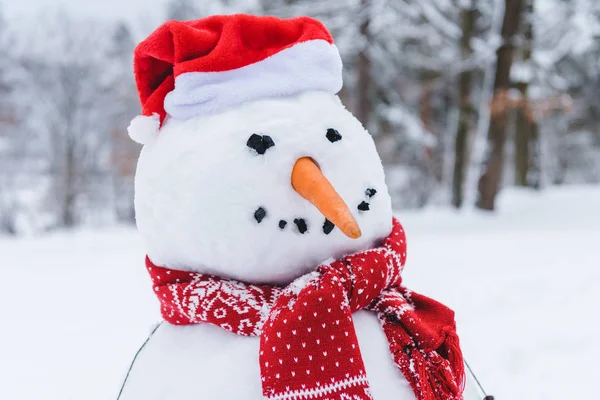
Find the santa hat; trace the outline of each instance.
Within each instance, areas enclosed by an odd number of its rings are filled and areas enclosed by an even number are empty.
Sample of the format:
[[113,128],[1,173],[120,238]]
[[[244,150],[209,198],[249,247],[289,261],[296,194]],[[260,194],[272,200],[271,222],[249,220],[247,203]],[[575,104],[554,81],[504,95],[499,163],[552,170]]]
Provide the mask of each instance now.
[[250,101],[296,95],[306,91],[323,91],[335,94],[342,88],[342,65],[339,53],[328,30],[317,20],[306,17],[284,19],[237,14],[239,15],[215,16],[188,22],[170,21],[161,26],[137,47],[134,54],[134,67],[137,86],[142,107],[142,114],[133,120],[128,130],[132,139],[140,143],[146,143],[154,137],[167,116],[177,119],[186,119],[196,116],[217,113]]

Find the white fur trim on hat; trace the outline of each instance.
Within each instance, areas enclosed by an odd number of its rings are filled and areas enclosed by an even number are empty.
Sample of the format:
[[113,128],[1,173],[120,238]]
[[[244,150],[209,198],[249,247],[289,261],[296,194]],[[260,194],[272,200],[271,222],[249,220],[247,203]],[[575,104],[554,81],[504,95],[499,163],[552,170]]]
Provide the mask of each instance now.
[[151,116],[138,115],[133,119],[128,127],[128,133],[131,139],[140,144],[144,145],[154,140],[158,135],[160,127],[160,117],[156,112]]
[[244,103],[260,99],[292,96],[309,91],[323,91],[335,94],[342,88],[342,62],[337,47],[324,40],[317,39],[299,43],[281,51],[261,61],[233,70],[218,72],[190,72],[179,75],[175,80],[175,89],[166,96],[164,106],[167,113],[177,119],[187,119],[195,116],[220,112]]

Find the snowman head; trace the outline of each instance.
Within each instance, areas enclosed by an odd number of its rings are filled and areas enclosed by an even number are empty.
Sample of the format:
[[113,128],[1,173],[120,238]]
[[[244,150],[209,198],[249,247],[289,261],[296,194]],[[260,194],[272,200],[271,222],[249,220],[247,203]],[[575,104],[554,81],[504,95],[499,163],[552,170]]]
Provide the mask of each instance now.
[[308,18],[282,19],[237,15],[213,17],[184,23],[169,21],[136,48],[136,77],[145,117],[137,117],[130,126],[130,135],[145,143],[138,163],[135,200],[138,229],[146,243],[148,256],[155,265],[212,274],[253,283],[285,284],[314,269],[322,262],[372,247],[389,234],[392,224],[391,205],[380,160],[371,137],[356,118],[344,108],[336,94],[341,89],[341,61],[329,33],[319,22]]

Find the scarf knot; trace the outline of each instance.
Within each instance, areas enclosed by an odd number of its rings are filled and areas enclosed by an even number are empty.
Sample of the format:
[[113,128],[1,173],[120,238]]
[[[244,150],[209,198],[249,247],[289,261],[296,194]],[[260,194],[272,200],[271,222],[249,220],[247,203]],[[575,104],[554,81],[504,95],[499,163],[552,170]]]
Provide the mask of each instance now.
[[401,275],[406,258],[406,240],[402,225],[394,218],[392,232],[378,247],[323,264],[317,270],[298,279],[286,287],[252,285],[199,273],[172,270],[156,266],[147,258],[146,263],[154,285],[154,290],[160,301],[163,318],[173,324],[211,323],[236,334],[260,337],[259,362],[264,398],[277,400],[324,399],[372,399],[352,319],[352,313],[365,308],[377,314],[396,365],[409,382],[418,400],[461,400],[464,386],[464,370],[453,312],[438,302],[403,288]]

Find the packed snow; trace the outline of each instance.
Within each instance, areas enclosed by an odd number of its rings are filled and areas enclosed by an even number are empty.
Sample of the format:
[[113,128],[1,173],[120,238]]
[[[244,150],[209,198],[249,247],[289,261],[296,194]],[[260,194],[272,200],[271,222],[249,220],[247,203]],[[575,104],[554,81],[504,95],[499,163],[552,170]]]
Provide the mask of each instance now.
[[[600,355],[596,305],[600,303],[600,271],[598,267],[600,228],[600,187],[572,187],[541,192],[506,191],[501,197],[499,211],[494,216],[473,211],[456,212],[441,208],[397,213],[408,234],[409,248],[405,282],[410,287],[444,302],[456,310],[463,350],[467,359],[488,391],[499,399],[520,400],[582,398],[594,398]],[[143,265],[144,249],[134,229],[116,228],[93,232],[87,231],[65,232],[39,238],[0,238],[0,272],[5,283],[0,294],[0,315],[4,318],[0,332],[0,398],[13,400],[38,399],[114,399],[134,353],[160,317],[149,279]]]
[[[252,283],[286,283],[313,270],[315,265],[330,257],[369,249],[377,239],[388,235],[391,229],[392,217],[391,200],[385,186],[385,174],[372,138],[355,117],[345,109],[337,96],[323,91],[307,90],[295,96],[257,99],[218,113],[185,119],[171,118],[165,122],[156,140],[145,145],[138,160],[135,182],[135,207],[139,232],[147,246],[148,256],[155,264],[178,270],[198,271]],[[325,214],[299,194],[289,182],[297,160],[311,156],[348,208],[347,212],[359,223],[362,236],[353,240],[335,228],[324,241],[322,228],[326,217],[333,222],[336,215]],[[267,135],[273,144],[261,154],[248,146],[249,137],[256,132]],[[326,136],[330,128],[343,132],[343,137],[332,143]],[[358,206],[367,200],[370,205],[369,213],[359,210]],[[301,234],[295,220],[302,220],[306,234]],[[258,223],[254,215],[260,208],[264,214]],[[371,187],[378,193],[369,197],[366,193]],[[278,226],[280,221],[287,222],[283,229]]]

